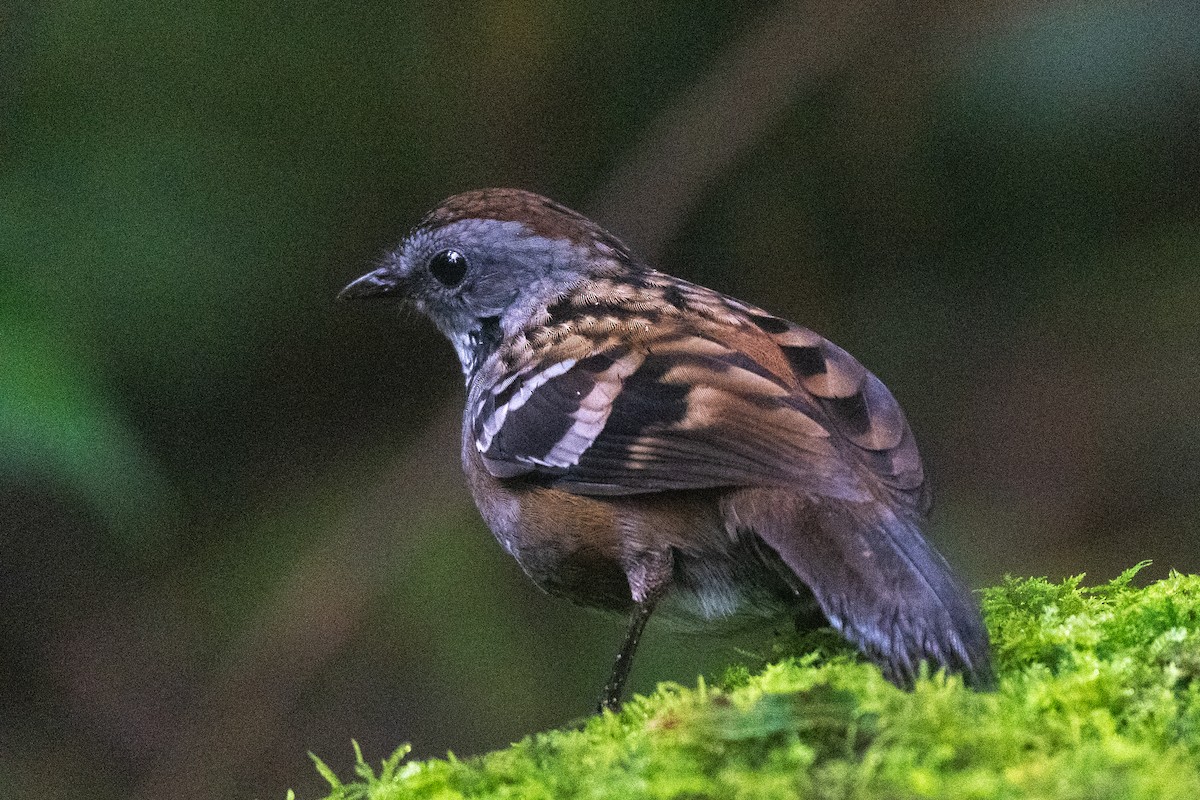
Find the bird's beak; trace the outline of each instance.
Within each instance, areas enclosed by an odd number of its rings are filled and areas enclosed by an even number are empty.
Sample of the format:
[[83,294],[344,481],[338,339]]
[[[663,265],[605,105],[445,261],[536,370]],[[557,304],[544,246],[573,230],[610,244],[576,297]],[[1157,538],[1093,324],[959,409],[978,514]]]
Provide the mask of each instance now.
[[339,300],[373,299],[391,297],[397,297],[403,294],[403,281],[394,271],[387,267],[381,267],[355,280],[343,288],[338,295]]

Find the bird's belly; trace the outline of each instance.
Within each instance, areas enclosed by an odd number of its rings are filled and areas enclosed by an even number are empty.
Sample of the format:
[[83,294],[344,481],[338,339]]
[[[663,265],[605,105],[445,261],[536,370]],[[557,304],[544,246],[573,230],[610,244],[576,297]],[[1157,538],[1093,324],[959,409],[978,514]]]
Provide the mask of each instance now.
[[[725,527],[717,492],[688,491],[602,497],[578,495],[553,488],[515,485],[495,479],[482,469],[468,470],[472,492],[479,510],[499,542],[541,589],[585,606],[627,613],[635,605],[628,577],[628,568],[646,553],[670,553],[674,565],[670,590],[656,612],[680,628],[745,627],[750,621],[775,618],[806,607],[811,598],[801,597],[763,558],[755,543],[743,535],[734,535]],[[472,442],[463,460],[479,458]]]
[[[615,521],[589,505],[594,502],[606,510],[615,504],[607,498],[585,502],[550,520],[522,513],[519,505],[510,507],[510,523],[491,526],[499,541],[541,589],[584,606],[628,613],[634,604],[622,554],[630,538],[639,539],[642,546],[650,546],[650,540],[665,528],[646,525],[644,517],[639,517],[641,531],[632,531],[622,521],[622,503],[616,503]],[[753,626],[767,620],[793,615],[812,601],[801,596],[761,559],[757,551],[743,541],[733,541],[722,531],[700,531],[699,520],[688,542],[657,543],[671,550],[673,565],[671,587],[655,613],[676,629],[732,631]],[[613,532],[624,528],[624,539],[618,539]]]

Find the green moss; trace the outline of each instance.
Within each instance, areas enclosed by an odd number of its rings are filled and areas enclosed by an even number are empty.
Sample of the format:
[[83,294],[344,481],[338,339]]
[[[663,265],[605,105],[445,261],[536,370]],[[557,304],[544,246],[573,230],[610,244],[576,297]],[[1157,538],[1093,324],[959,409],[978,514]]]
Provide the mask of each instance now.
[[1057,584],[1040,579],[1015,580],[985,592],[983,601],[1000,673],[1000,689],[993,694],[973,694],[955,678],[929,675],[911,692],[898,691],[846,649],[821,640],[818,653],[784,657],[754,675],[744,667],[732,668],[720,687],[662,685],[652,696],[634,698],[621,713],[593,717],[580,729],[534,734],[504,750],[463,761],[454,758],[404,763],[405,747],[386,761],[378,775],[359,758],[358,782],[343,784],[318,761],[333,790],[329,800],[373,800],[487,798],[956,798],[1194,798],[1200,795],[1200,576],[1175,575],[1142,589],[1130,585],[1137,567],[1109,584],[1088,588],[1077,577]]

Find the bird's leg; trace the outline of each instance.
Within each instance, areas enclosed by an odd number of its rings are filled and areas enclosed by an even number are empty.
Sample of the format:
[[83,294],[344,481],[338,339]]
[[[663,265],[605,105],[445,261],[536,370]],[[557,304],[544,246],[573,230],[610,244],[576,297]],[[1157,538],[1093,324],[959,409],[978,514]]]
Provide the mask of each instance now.
[[606,710],[615,711],[619,709],[624,686],[629,676],[633,657],[645,626],[654,608],[655,601],[644,601],[636,606],[631,614],[627,631],[622,647],[615,660],[610,677],[603,690],[598,709],[601,713]]
[[623,690],[631,671],[632,661],[647,622],[658,603],[670,585],[673,567],[673,559],[669,550],[661,553],[646,554],[637,560],[628,573],[632,594],[637,604],[632,611],[623,644],[616,658],[609,678],[603,690],[598,709],[601,713],[606,710],[615,711],[619,709]]

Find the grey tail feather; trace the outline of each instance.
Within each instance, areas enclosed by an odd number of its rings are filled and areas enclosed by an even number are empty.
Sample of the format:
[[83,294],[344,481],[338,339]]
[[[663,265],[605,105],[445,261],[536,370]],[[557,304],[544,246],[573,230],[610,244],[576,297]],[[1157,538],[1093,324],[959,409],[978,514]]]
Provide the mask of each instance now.
[[[885,606],[876,630],[884,632],[879,658],[889,679],[901,686],[912,686],[921,660],[961,675],[967,684],[980,689],[994,689],[995,680],[991,662],[989,637],[977,605],[968,590],[958,581],[946,560],[926,539],[918,522],[910,513],[889,511],[878,516],[878,521],[865,526],[866,536],[878,538],[879,550],[891,547],[897,555],[896,563],[902,574],[898,579],[911,587],[911,594],[889,608]],[[866,629],[869,634],[876,632],[869,623]]]
[[814,596],[832,625],[881,667],[886,677],[900,687],[912,687],[922,663],[962,675],[966,685],[985,691],[995,686],[987,631],[973,597],[955,578],[947,561],[925,540],[917,513],[880,504],[858,505],[838,503],[821,504],[776,502],[769,510],[756,502],[751,526]]

